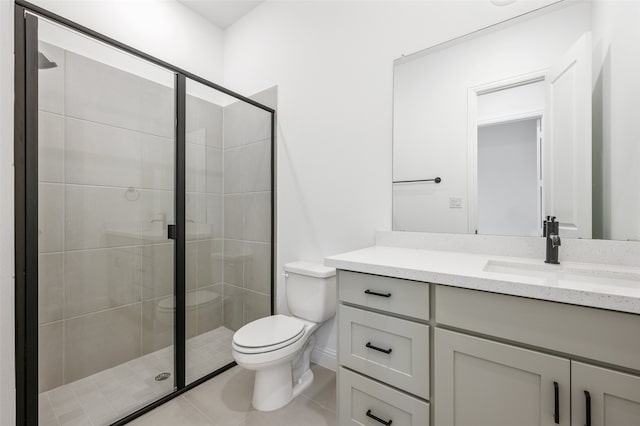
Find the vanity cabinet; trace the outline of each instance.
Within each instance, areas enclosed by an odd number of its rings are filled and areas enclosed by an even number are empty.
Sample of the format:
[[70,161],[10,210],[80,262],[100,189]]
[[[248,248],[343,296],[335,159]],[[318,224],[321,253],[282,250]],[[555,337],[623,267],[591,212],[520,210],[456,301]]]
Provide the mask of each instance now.
[[572,426],[634,426],[640,424],[640,377],[619,372],[578,362],[572,362]]
[[345,271],[338,271],[338,360],[340,366],[338,372],[338,417],[340,426],[353,425],[378,426],[382,425],[405,426],[429,426],[430,416],[428,399],[430,394],[430,328],[427,324],[430,317],[430,286],[424,283]]
[[340,270],[338,274],[338,417],[340,425],[452,426],[640,426],[640,315],[457,287]]
[[540,426],[570,425],[570,360],[450,331],[436,329],[434,340],[435,369],[434,373],[436,402],[434,423],[439,426],[494,426],[499,425]]

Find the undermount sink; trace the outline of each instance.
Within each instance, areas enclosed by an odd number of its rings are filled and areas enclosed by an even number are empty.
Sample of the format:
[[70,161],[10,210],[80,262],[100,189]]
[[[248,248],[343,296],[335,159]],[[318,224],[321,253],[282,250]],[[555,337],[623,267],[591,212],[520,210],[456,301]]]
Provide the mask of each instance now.
[[553,265],[544,263],[530,263],[495,260],[488,260],[482,271],[519,276],[530,277],[542,279],[549,283],[557,283],[567,287],[571,287],[571,283],[590,284],[594,287],[608,287],[612,286],[634,288],[640,289],[640,273],[617,270],[605,269],[594,267],[591,268],[569,263],[567,264]]

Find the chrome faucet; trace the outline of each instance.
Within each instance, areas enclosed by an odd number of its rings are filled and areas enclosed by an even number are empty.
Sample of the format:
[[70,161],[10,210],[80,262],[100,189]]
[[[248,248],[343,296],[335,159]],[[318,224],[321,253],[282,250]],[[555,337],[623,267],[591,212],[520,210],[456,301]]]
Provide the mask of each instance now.
[[559,250],[558,248],[561,244],[561,240],[559,234],[559,222],[556,222],[556,217],[547,216],[547,220],[544,221],[543,232],[543,236],[546,237],[546,256],[545,263],[554,264],[559,264],[558,258],[558,254]]

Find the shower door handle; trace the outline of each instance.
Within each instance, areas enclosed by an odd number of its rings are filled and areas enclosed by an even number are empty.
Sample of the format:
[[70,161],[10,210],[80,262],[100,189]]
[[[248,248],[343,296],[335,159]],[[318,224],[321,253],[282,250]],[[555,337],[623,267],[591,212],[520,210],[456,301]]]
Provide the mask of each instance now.
[[174,224],[169,224],[168,227],[168,239],[171,239],[176,240],[176,225]]

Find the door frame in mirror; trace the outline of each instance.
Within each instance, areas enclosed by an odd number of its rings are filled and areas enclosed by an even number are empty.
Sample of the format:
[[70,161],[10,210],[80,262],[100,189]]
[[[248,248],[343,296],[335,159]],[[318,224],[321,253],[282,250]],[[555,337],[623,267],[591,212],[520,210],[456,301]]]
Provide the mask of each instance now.
[[[478,105],[478,96],[498,91],[543,81],[548,81],[549,68],[542,69],[492,82],[474,86],[468,88],[467,145],[468,154],[467,161],[467,188],[468,210],[468,234],[477,234],[478,201],[477,196],[478,190],[477,186],[478,126],[482,124],[492,124],[485,121],[481,122],[477,119]],[[545,119],[545,111],[533,111],[522,114],[518,114],[501,117],[500,122],[505,122],[537,118]],[[538,138],[538,161],[537,166],[539,191],[542,192],[543,178],[541,161],[542,157],[542,146]],[[541,194],[540,207],[541,212],[545,211],[543,194]],[[546,126],[542,125],[542,139],[546,140]]]

